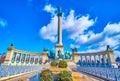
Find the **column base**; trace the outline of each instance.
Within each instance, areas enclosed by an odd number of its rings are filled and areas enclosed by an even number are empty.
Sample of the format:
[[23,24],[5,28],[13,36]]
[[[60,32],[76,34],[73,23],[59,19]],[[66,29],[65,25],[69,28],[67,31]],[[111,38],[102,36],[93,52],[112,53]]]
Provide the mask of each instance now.
[[59,52],[59,49],[64,56],[64,46],[59,44],[56,44],[56,58],[58,58],[58,50]]

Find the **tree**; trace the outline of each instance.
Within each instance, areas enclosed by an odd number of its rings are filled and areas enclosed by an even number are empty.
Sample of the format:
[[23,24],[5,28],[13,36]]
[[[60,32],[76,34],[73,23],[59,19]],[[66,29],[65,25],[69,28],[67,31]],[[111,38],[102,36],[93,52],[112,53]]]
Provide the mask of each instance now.
[[66,61],[64,60],[60,60],[58,66],[60,68],[67,68],[68,65]]
[[58,63],[56,61],[52,61],[51,64],[51,66],[53,66],[57,67]]
[[40,81],[54,81],[52,70],[51,72],[49,69],[46,69],[42,71],[40,75]]
[[73,81],[71,73],[68,71],[64,71],[60,72],[60,74],[58,76],[58,81]]

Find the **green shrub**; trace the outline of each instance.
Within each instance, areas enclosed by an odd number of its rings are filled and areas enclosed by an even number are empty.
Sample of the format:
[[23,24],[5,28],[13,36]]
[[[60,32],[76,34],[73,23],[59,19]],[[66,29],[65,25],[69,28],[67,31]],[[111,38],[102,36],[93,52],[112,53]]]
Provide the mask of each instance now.
[[67,68],[67,66],[68,66],[66,61],[64,60],[60,60],[59,63],[58,67],[61,68]]
[[53,66],[57,67],[58,63],[56,61],[52,61],[51,64],[51,66]]
[[44,70],[43,70],[40,75],[40,81],[54,81],[53,75],[52,71],[51,71],[48,69]]
[[73,81],[71,73],[68,71],[64,71],[60,72],[60,74],[58,76],[58,81]]

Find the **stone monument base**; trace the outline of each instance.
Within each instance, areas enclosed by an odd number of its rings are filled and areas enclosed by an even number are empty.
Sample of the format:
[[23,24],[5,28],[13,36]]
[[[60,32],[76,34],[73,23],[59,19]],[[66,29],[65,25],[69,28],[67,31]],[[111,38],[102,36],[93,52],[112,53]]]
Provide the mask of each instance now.
[[63,55],[64,53],[64,46],[60,44],[56,44],[56,58],[58,58],[58,51],[60,50]]

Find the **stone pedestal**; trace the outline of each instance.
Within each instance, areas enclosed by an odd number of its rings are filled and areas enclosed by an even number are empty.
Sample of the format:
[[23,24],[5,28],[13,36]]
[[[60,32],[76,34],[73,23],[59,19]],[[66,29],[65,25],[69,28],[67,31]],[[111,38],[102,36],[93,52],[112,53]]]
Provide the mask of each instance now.
[[43,64],[47,59],[48,61],[48,51],[44,51],[42,54],[42,60]]
[[78,53],[77,52],[73,52],[72,54],[72,58],[75,63],[78,62]]
[[57,44],[56,47],[56,58],[58,58],[58,51],[60,50],[63,55],[64,53],[64,46],[59,44]]
[[8,52],[7,53],[3,64],[6,65],[7,65],[11,64],[12,58],[14,51],[14,47],[11,43],[11,45],[8,49]]

